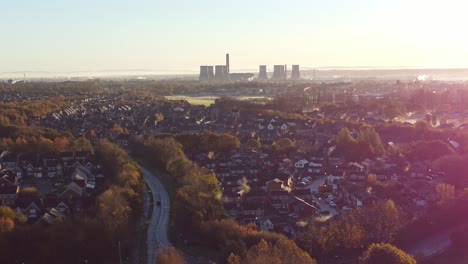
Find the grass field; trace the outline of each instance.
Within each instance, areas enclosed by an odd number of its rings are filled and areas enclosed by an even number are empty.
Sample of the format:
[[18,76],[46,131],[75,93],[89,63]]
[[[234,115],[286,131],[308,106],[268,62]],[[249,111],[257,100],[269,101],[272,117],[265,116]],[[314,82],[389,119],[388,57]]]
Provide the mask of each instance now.
[[[219,98],[219,96],[189,96],[179,95],[175,95],[173,96],[165,96],[167,99],[172,100],[186,100],[192,105],[202,105],[209,106],[209,105],[214,103],[215,99]],[[272,98],[260,96],[239,96],[234,98],[241,100],[266,99],[268,100]]]

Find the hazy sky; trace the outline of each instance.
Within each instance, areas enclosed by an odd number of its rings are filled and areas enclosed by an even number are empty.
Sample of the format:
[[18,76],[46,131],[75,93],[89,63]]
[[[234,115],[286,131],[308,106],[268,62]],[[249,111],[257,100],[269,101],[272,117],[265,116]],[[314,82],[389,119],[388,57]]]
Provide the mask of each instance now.
[[138,69],[165,70],[198,70],[199,65],[223,64],[225,52],[231,53],[231,69],[256,69],[259,64],[299,64],[303,66],[345,66],[468,67],[468,1],[444,0],[437,1],[425,0],[320,0],[212,0],[108,0],[2,0],[0,19],[0,72],[23,71],[84,71]]

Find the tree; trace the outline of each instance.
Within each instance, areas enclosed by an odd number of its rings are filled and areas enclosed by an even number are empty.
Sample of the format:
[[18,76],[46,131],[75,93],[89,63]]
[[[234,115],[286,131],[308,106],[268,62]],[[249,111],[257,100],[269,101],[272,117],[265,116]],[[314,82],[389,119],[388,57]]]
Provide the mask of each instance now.
[[448,182],[452,184],[459,185],[463,183],[467,180],[465,173],[468,169],[468,163],[466,158],[460,156],[455,154],[451,154],[453,155],[448,155],[441,157],[434,161],[433,166],[437,170],[444,172],[446,175]]
[[250,139],[243,145],[247,148],[254,149],[259,149],[261,146],[261,144],[259,140],[254,139]]
[[290,152],[294,150],[295,146],[294,142],[290,139],[288,138],[284,138],[277,141],[273,142],[272,147],[274,151],[281,154]]
[[340,148],[346,148],[350,146],[351,145],[356,143],[356,141],[352,135],[351,134],[348,128],[347,129],[346,127],[341,129],[337,136],[337,147]]
[[156,263],[161,264],[185,264],[186,262],[182,255],[173,247],[170,247],[166,248],[159,248],[156,254]]
[[17,223],[24,223],[27,221],[27,217],[21,213],[16,212],[11,209],[10,207],[4,206],[0,206],[0,217],[2,217],[9,218],[13,220]]
[[433,161],[444,156],[454,154],[453,150],[450,146],[443,142],[439,140],[433,141],[426,141],[412,142],[406,154],[408,155],[410,159],[415,160],[429,160]]
[[111,230],[115,230],[128,222],[129,217],[131,213],[131,208],[128,203],[128,202],[122,194],[122,190],[116,186],[112,186],[104,192],[97,198],[98,210],[98,218],[102,220]]
[[38,191],[36,187],[26,187],[28,188],[24,188],[19,192],[19,196],[23,198],[32,199],[33,199],[37,198],[38,194]]
[[368,249],[363,255],[360,261],[364,264],[416,264],[416,260],[410,255],[400,249],[396,247],[391,244],[385,243],[381,243],[379,244],[372,244]]
[[376,184],[377,180],[377,175],[373,173],[370,173],[367,178],[367,184],[371,185],[371,186]]
[[84,137],[79,137],[72,142],[71,147],[71,151],[93,151],[93,148],[89,140]]
[[437,204],[442,207],[447,205],[454,201],[455,197],[455,188],[454,186],[449,184],[441,183],[436,186],[437,195],[438,199]]
[[379,134],[375,131],[374,127],[368,126],[362,126],[360,129],[358,136],[358,141],[361,142],[365,142],[369,144],[372,148],[373,155],[378,156],[379,156],[383,155],[385,151],[382,145],[382,143]]
[[242,261],[241,257],[232,253],[228,256],[227,263],[228,264],[241,264],[242,262]]
[[276,263],[280,264],[284,263],[307,264],[316,264],[316,261],[310,257],[307,253],[300,249],[292,240],[286,239],[281,239],[274,244],[269,243],[262,239],[258,244],[253,246],[248,250],[243,262],[247,264],[262,263],[270,263],[274,264]]
[[15,226],[14,222],[11,218],[7,217],[0,217],[0,233],[9,232],[13,230]]

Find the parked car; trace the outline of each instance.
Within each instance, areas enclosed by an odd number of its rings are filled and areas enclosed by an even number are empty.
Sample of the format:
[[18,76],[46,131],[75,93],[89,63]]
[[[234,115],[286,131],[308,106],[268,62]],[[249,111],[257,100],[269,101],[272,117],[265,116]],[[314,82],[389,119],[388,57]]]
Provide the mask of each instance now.
[[353,209],[349,206],[343,206],[342,209],[342,211],[350,211]]
[[336,207],[336,203],[332,201],[330,201],[329,204],[331,207]]
[[330,215],[330,211],[326,210],[323,210],[318,213],[321,215]]

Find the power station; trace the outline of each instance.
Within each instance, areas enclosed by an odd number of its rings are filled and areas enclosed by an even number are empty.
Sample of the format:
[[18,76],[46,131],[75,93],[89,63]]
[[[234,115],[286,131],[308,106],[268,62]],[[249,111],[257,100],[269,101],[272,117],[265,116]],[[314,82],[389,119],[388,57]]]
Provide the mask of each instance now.
[[213,71],[213,66],[200,66],[200,71],[199,80],[202,81],[209,81],[226,82],[230,81],[229,62],[229,54],[226,54],[226,64],[224,65],[215,65],[214,68],[214,74]]
[[[273,68],[273,72],[272,76],[270,80],[275,81],[282,81],[287,80],[288,72],[287,65],[274,65]],[[258,80],[260,81],[264,81],[268,80],[267,73],[266,65],[260,65],[259,68]],[[292,80],[300,80],[301,78],[300,72],[299,65],[292,65],[292,70],[290,78]]]
[[[217,82],[244,81],[248,80],[252,80],[254,76],[252,73],[236,73],[232,74],[230,71],[230,58],[227,52],[225,59],[225,65],[217,65],[213,66],[209,65],[204,65],[200,66],[200,72],[199,79],[200,81]],[[287,65],[274,65],[272,75],[270,79],[268,78],[267,65],[259,65],[259,72],[256,80],[262,81],[266,81],[270,80],[275,81],[283,81],[287,80],[288,72]],[[295,64],[297,65],[292,65],[292,69],[290,79],[293,80],[300,80],[301,76],[300,72],[299,65]]]

